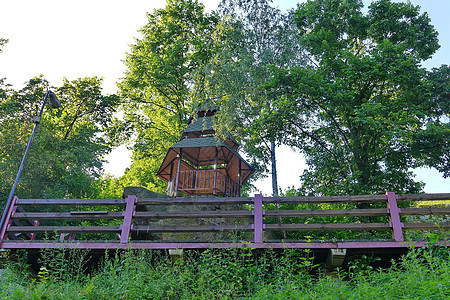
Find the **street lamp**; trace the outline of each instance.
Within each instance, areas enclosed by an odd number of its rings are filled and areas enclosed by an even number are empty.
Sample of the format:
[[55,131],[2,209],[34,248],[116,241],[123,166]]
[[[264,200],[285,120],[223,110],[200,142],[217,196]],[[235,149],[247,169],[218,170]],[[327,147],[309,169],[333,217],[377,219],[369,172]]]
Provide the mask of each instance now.
[[60,108],[60,103],[56,95],[52,91],[48,90],[38,116],[33,116],[34,127],[26,149],[13,186],[11,190],[1,219],[0,226],[0,231],[6,225],[4,223],[12,201],[19,179],[23,170],[24,165],[34,137],[38,126],[40,123],[43,111],[45,106],[48,101],[52,108]]

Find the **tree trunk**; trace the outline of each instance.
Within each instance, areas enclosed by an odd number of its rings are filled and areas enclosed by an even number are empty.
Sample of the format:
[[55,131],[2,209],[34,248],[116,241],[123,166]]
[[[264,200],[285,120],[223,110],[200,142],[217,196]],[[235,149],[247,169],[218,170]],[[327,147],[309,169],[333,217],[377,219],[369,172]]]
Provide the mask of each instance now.
[[[271,150],[270,152],[271,156],[272,176],[272,182],[273,196],[279,196],[278,193],[277,175],[276,164],[276,160],[275,143],[271,141]],[[286,231],[284,230],[280,230],[280,237],[282,240],[286,239]],[[283,220],[280,216],[278,219],[279,224],[283,224]],[[280,204],[275,204],[276,209],[279,210],[280,208]]]
[[273,142],[271,142],[271,152],[270,150],[271,158],[272,176],[272,184],[273,196],[278,196],[278,190],[277,177],[276,162],[275,147],[275,143]]

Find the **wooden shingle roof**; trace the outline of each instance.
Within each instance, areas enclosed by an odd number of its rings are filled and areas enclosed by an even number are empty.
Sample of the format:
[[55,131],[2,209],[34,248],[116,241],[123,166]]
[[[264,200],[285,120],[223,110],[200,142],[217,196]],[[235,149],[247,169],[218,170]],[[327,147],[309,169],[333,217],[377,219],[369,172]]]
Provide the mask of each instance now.
[[214,130],[214,123],[212,118],[210,117],[199,117],[194,121],[188,125],[188,127],[182,132],[186,133],[195,132],[200,132],[205,131]]

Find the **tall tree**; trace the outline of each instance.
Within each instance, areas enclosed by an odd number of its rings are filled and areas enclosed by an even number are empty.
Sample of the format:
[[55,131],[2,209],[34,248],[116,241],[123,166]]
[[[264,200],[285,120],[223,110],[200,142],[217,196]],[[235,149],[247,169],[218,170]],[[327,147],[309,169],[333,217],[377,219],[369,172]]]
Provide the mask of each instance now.
[[[117,96],[102,96],[101,91],[101,79],[95,77],[69,81],[65,79],[61,87],[53,89],[62,103],[62,107],[56,110],[45,109],[16,192],[20,197],[43,198],[76,197],[89,197],[95,190],[95,181],[102,173],[102,157],[111,150],[111,146],[101,133],[109,124],[118,101]],[[22,90],[14,91],[9,88],[3,88],[0,97],[0,199],[5,200],[12,185],[33,127],[31,116],[38,113],[50,84],[41,76],[30,80]]]
[[284,135],[284,142],[302,150],[306,156],[309,169],[303,175],[302,193],[323,195],[380,193],[387,189],[402,193],[418,193],[423,185],[414,181],[411,168],[422,166],[433,166],[448,176],[450,171],[449,156],[450,149],[449,98],[449,68],[445,66],[428,71],[420,66],[421,62],[431,57],[438,48],[437,32],[430,23],[428,15],[409,3],[396,3],[389,0],[379,0],[372,3],[365,14],[361,11],[363,6],[361,0],[317,0],[300,4],[296,13],[296,24],[303,37],[302,44],[308,52],[310,65],[291,68],[278,69],[269,89],[273,93],[280,96],[276,102],[276,112],[265,120]]
[[271,111],[274,99],[265,91],[264,86],[270,79],[270,67],[296,66],[302,63],[302,53],[292,22],[292,13],[284,14],[278,9],[271,6],[271,0],[256,0],[252,1],[230,0],[223,0],[218,9],[222,22],[216,33],[216,42],[218,49],[215,59],[211,61],[208,79],[209,83],[207,92],[220,103],[220,111],[218,123],[219,131],[223,134],[229,131],[234,132],[236,136],[241,138],[245,150],[250,156],[253,165],[262,172],[267,171],[267,165],[271,165],[272,189],[274,195],[278,195],[278,191],[275,148],[282,142],[279,135],[268,126],[261,122],[263,116]]
[[124,184],[143,186],[153,190],[162,191],[164,182],[155,176],[168,148],[176,143],[190,116],[192,110],[194,89],[202,89],[205,75],[200,72],[196,72],[200,65],[205,64],[211,57],[212,49],[212,38],[217,19],[214,14],[205,14],[203,5],[194,0],[168,0],[165,8],[156,10],[147,15],[148,23],[140,31],[142,38],[137,39],[125,61],[127,68],[124,79],[120,84],[120,89],[124,117],[122,121],[117,121],[110,131],[116,142],[127,142],[132,145],[132,164],[122,179]]

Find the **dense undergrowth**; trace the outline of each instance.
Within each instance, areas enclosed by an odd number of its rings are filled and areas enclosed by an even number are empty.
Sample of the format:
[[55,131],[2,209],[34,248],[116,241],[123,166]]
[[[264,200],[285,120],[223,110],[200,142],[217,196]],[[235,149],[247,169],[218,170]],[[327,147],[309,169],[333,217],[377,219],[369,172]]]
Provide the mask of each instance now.
[[152,251],[127,251],[120,253],[109,253],[108,257],[103,257],[94,269],[88,265],[87,253],[81,250],[45,250],[40,257],[40,271],[33,275],[26,263],[26,255],[18,255],[15,260],[8,260],[0,279],[0,295],[2,299],[415,299],[444,299],[450,297],[450,249],[431,247],[413,249],[399,261],[392,261],[390,267],[383,269],[374,269],[365,257],[353,259],[345,269],[339,269],[330,274],[326,272],[323,266],[313,264],[313,260],[309,251],[287,250],[282,253],[277,253],[270,251],[262,253],[244,249],[226,250],[209,250],[202,252],[187,252],[183,260],[171,261],[164,252]]

